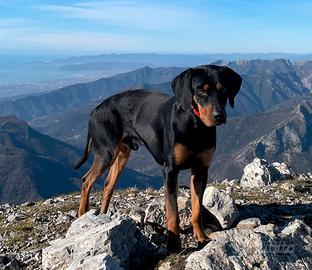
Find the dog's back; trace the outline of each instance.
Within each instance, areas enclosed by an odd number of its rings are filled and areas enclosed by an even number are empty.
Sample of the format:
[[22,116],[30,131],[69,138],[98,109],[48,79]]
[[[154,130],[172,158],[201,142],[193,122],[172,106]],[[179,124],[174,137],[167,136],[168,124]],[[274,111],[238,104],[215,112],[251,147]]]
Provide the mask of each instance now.
[[95,153],[106,156],[108,160],[112,158],[113,153],[118,143],[122,142],[127,145],[132,150],[138,150],[139,144],[143,143],[147,146],[157,162],[161,162],[161,145],[154,143],[151,149],[146,142],[151,141],[156,141],[156,138],[161,137],[162,129],[158,128],[162,126],[161,111],[167,109],[165,105],[171,97],[163,93],[144,90],[133,90],[122,92],[112,96],[105,100],[92,111],[89,122],[87,141],[84,155],[75,168],[77,169],[83,165],[87,160],[90,154],[92,143]]

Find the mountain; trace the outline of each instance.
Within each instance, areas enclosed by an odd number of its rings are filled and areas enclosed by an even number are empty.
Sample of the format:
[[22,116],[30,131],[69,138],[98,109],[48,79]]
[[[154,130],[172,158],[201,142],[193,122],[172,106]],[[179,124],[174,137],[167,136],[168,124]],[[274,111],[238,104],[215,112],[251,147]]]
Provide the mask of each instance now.
[[229,111],[231,116],[237,116],[252,115],[263,112],[278,104],[288,100],[305,94],[311,91],[304,86],[303,86],[302,82],[293,65],[290,61],[283,59],[278,59],[274,60],[256,60],[248,61],[244,60],[226,63],[229,66],[239,73],[243,78],[243,85],[235,103],[235,109]]
[[256,157],[264,158],[271,162],[274,161],[285,162],[291,166],[297,171],[304,172],[311,170],[312,166],[312,94],[308,94],[304,96],[287,102],[274,109],[269,112],[249,117],[231,118],[226,125],[218,128],[218,141],[216,154],[211,169],[211,178],[218,179],[241,177],[243,167],[250,162]]
[[0,175],[0,202],[20,203],[24,201],[50,197],[57,194],[70,192],[78,189],[80,175],[72,169],[73,163],[79,158],[80,151],[73,147],[50,137],[39,133],[30,127],[24,122],[12,116],[0,118],[0,162],[1,166]]
[[100,62],[94,61],[96,62],[75,63],[62,65],[59,69],[59,70],[64,71],[100,71],[110,72],[114,72],[117,70],[122,70],[126,71],[140,68],[145,65],[143,63],[139,63],[115,62]]
[[303,85],[307,88],[311,90],[312,90],[312,61],[303,61],[299,62],[295,62],[294,65],[294,66],[301,79]]
[[212,62],[221,59],[227,61],[236,61],[241,59],[252,60],[254,59],[271,60],[279,58],[288,59],[292,61],[300,61],[312,59],[312,54],[298,54],[280,53],[276,52],[276,53],[239,53],[199,54],[195,55],[189,54],[167,54],[145,53],[112,54],[90,55],[77,56],[54,60],[55,61],[45,62],[47,64],[62,66],[63,65],[70,65],[90,63],[122,62],[125,63],[146,63],[146,65],[163,66],[163,67],[174,66],[195,66]]
[[[59,194],[71,192],[80,189],[82,174],[73,169],[74,165],[79,159],[82,154],[80,150],[63,142],[57,140],[36,131],[27,125],[27,123],[13,116],[0,117],[0,162],[1,166],[0,175],[0,203],[8,202],[13,203],[20,203],[26,201],[50,197]],[[123,188],[133,186],[140,188],[153,187],[160,188],[162,180],[158,177],[150,177],[130,169],[126,169],[121,176],[117,184],[117,188]],[[100,180],[96,188],[100,188],[104,180]]]
[[92,82],[82,83],[64,87],[44,94],[32,95],[25,97],[7,100],[0,102],[0,116],[10,115],[14,115],[27,121],[39,117],[50,115],[57,113],[63,112],[76,107],[103,99],[121,90],[130,88],[139,83],[158,84],[165,83],[173,78],[183,70],[183,68],[162,68],[152,69],[147,67],[131,72],[125,73],[115,76],[107,78],[103,78]]
[[[71,109],[91,103],[95,103],[113,94],[126,89],[142,88],[153,89],[167,93],[172,94],[170,82],[173,78],[184,70],[184,68],[175,67],[163,68],[153,68],[145,67],[143,68],[90,82],[77,84],[61,88],[47,93],[8,100],[0,102],[0,115],[6,115],[13,114],[27,121],[37,118],[65,112]],[[290,61],[280,59],[270,61],[266,60],[257,60],[229,62],[225,63],[243,76],[243,82],[241,90],[236,100],[236,108],[228,110],[230,116],[236,116],[253,115],[257,113],[263,112],[280,103],[295,97],[303,95],[311,91],[302,85],[302,80],[297,73],[298,72]],[[216,62],[220,64],[224,64],[224,62]]]

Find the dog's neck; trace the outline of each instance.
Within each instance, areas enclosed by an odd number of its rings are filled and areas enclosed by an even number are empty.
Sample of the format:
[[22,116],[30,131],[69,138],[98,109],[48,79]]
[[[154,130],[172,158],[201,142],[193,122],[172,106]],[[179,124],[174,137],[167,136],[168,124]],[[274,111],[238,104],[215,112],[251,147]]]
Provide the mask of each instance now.
[[195,115],[200,118],[200,113],[197,106],[195,102],[193,101],[191,105],[192,110]]

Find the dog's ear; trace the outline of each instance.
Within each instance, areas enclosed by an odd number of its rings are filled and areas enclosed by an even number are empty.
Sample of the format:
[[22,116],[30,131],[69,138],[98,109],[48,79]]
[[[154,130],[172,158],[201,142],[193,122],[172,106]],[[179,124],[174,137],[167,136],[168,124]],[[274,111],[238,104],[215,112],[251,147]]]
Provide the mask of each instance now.
[[193,68],[192,70],[191,68],[186,70],[172,80],[171,85],[171,86],[176,97],[178,102],[179,102],[184,110],[185,110],[190,107],[191,107],[192,99],[192,84]]
[[224,66],[221,70],[219,77],[221,84],[224,85],[228,92],[229,103],[232,108],[234,108],[234,101],[235,97],[239,91],[242,83],[242,79],[241,76],[231,69],[227,67]]

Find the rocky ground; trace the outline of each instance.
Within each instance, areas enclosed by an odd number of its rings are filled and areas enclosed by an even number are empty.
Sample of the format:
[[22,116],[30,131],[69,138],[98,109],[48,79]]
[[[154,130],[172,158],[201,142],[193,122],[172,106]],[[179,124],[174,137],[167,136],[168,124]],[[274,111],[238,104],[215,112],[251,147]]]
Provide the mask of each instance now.
[[[165,247],[166,237],[163,190],[148,189],[143,191],[132,188],[115,191],[108,215],[104,217],[92,210],[84,220],[76,218],[80,194],[71,194],[36,202],[28,202],[18,206],[6,204],[0,206],[0,269],[163,269],[312,269],[312,179],[308,176],[293,175],[289,179],[269,182],[260,187],[251,189],[241,187],[240,182],[236,180],[213,184],[205,191],[204,206],[204,222],[206,230],[214,240],[199,252],[193,237],[190,221],[190,193],[188,188],[180,187],[178,200],[181,223],[181,237],[183,249],[180,253],[167,256]],[[91,209],[99,209],[101,194],[94,192],[91,196]],[[66,260],[73,260],[81,248],[86,258],[63,264]],[[101,259],[102,268],[94,268],[94,259]],[[88,250],[86,238],[93,239]],[[114,247],[119,242],[125,243],[126,249],[121,245]],[[123,235],[132,235],[130,240]],[[86,244],[82,248],[79,240]],[[97,243],[103,244],[96,250]],[[101,239],[97,238],[100,231]],[[273,248],[273,253],[267,252]],[[86,237],[82,241],[79,237]],[[63,252],[70,249],[67,254]],[[105,240],[101,235],[106,235]],[[99,257],[102,253],[106,256]]]

